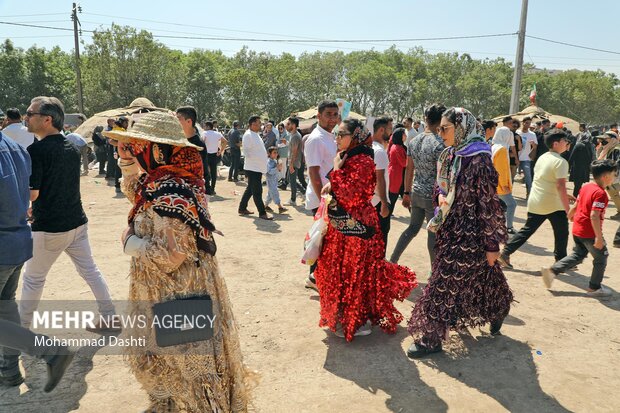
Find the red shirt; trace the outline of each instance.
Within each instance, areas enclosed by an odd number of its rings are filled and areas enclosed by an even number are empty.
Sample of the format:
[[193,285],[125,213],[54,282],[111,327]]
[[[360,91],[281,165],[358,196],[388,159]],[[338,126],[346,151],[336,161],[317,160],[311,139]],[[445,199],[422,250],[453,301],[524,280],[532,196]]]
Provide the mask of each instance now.
[[591,223],[590,215],[592,210],[601,211],[601,230],[604,218],[604,213],[609,201],[606,191],[594,182],[590,182],[582,186],[577,199],[577,203],[572,231],[573,235],[583,238],[595,238],[595,234]]
[[[400,145],[394,145],[390,145],[388,154],[389,160],[388,172],[389,180],[389,192],[394,193],[399,193],[403,180],[403,172],[406,167],[407,159],[406,149]],[[405,188],[405,191],[410,191],[410,189]]]

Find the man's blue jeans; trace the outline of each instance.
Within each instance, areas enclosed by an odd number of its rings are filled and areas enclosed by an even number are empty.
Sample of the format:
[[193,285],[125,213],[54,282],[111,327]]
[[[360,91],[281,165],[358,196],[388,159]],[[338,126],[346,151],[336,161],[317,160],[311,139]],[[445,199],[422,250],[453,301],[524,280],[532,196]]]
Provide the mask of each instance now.
[[[23,264],[18,265],[0,265],[0,319],[10,321],[20,326],[21,322],[17,304],[15,299],[20,275]],[[19,367],[18,365],[20,352],[10,348],[0,347],[0,376],[10,377],[19,373]],[[3,330],[0,334],[7,334]]]

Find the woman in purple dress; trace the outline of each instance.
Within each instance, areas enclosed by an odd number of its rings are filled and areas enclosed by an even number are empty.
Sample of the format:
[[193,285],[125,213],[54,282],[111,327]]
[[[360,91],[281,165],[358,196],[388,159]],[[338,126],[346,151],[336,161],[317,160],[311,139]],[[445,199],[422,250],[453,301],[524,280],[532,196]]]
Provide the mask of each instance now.
[[431,278],[415,306],[408,324],[408,330],[415,339],[407,353],[410,358],[419,358],[442,350],[442,341],[447,339],[449,330],[481,326],[490,322],[492,335],[498,335],[504,319],[508,314],[513,297],[501,268],[496,261],[499,255],[499,244],[505,242],[507,237],[504,216],[496,191],[498,176],[492,163],[490,147],[479,133],[475,117],[468,111],[462,108],[450,108],[443,115],[439,129],[440,134],[447,148],[441,154],[438,161],[437,189],[435,199],[437,207],[435,217],[429,222],[428,229],[436,233],[435,257]]

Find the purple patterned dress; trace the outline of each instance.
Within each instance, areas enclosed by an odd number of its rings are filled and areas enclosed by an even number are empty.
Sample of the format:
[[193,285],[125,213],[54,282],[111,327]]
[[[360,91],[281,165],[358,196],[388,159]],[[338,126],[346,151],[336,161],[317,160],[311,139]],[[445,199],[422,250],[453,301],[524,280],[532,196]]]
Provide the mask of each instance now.
[[416,342],[430,348],[437,347],[445,339],[450,328],[477,327],[496,320],[502,320],[508,314],[513,297],[499,263],[489,267],[486,257],[486,251],[499,251],[499,245],[507,240],[504,215],[496,191],[498,177],[488,153],[463,158],[460,172],[456,182],[456,191],[454,203],[444,222],[438,230],[435,248],[436,254],[430,279],[414,308],[407,329]]

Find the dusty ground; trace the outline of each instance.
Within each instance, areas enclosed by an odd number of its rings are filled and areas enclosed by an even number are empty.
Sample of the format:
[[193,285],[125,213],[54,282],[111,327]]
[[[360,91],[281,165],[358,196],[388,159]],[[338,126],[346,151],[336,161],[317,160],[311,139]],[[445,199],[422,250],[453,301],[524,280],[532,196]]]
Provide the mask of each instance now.
[[[318,295],[302,287],[308,269],[299,263],[301,241],[311,219],[300,206],[270,222],[236,216],[237,204],[245,185],[220,180],[210,208],[217,226],[225,232],[225,238],[218,238],[218,259],[226,279],[241,332],[242,347],[246,363],[262,377],[253,397],[256,410],[263,413],[284,412],[615,412],[620,411],[620,356],[620,250],[612,248],[605,282],[616,294],[604,302],[584,296],[591,267],[589,259],[577,271],[558,278],[551,291],[546,290],[536,272],[541,266],[552,264],[552,231],[548,223],[511,259],[517,270],[506,273],[517,300],[500,338],[491,339],[486,330],[472,330],[469,336],[454,335],[445,353],[422,361],[409,361],[404,352],[412,342],[403,326],[393,337],[376,330],[371,336],[358,338],[351,345],[318,327]],[[82,349],[59,388],[49,396],[42,392],[45,365],[25,357],[26,383],[18,389],[0,389],[0,412],[138,412],[147,406],[147,396],[130,374],[121,357],[98,355],[96,349]],[[93,172],[82,180],[83,202],[89,218],[90,238],[96,261],[107,278],[114,299],[125,299],[128,289],[128,258],[121,253],[119,239],[130,204]],[[90,292],[66,256],[61,257],[50,272],[43,299],[90,299]],[[403,256],[401,263],[414,269],[422,286],[426,283],[429,264],[426,252],[426,234],[420,233]],[[408,214],[400,204],[396,209],[388,247],[389,253],[408,222]],[[603,230],[610,244],[619,223],[607,220]],[[407,316],[420,289],[398,307]],[[520,198],[516,226],[524,223],[525,206]],[[525,191],[518,184],[517,195],[522,197]]]

